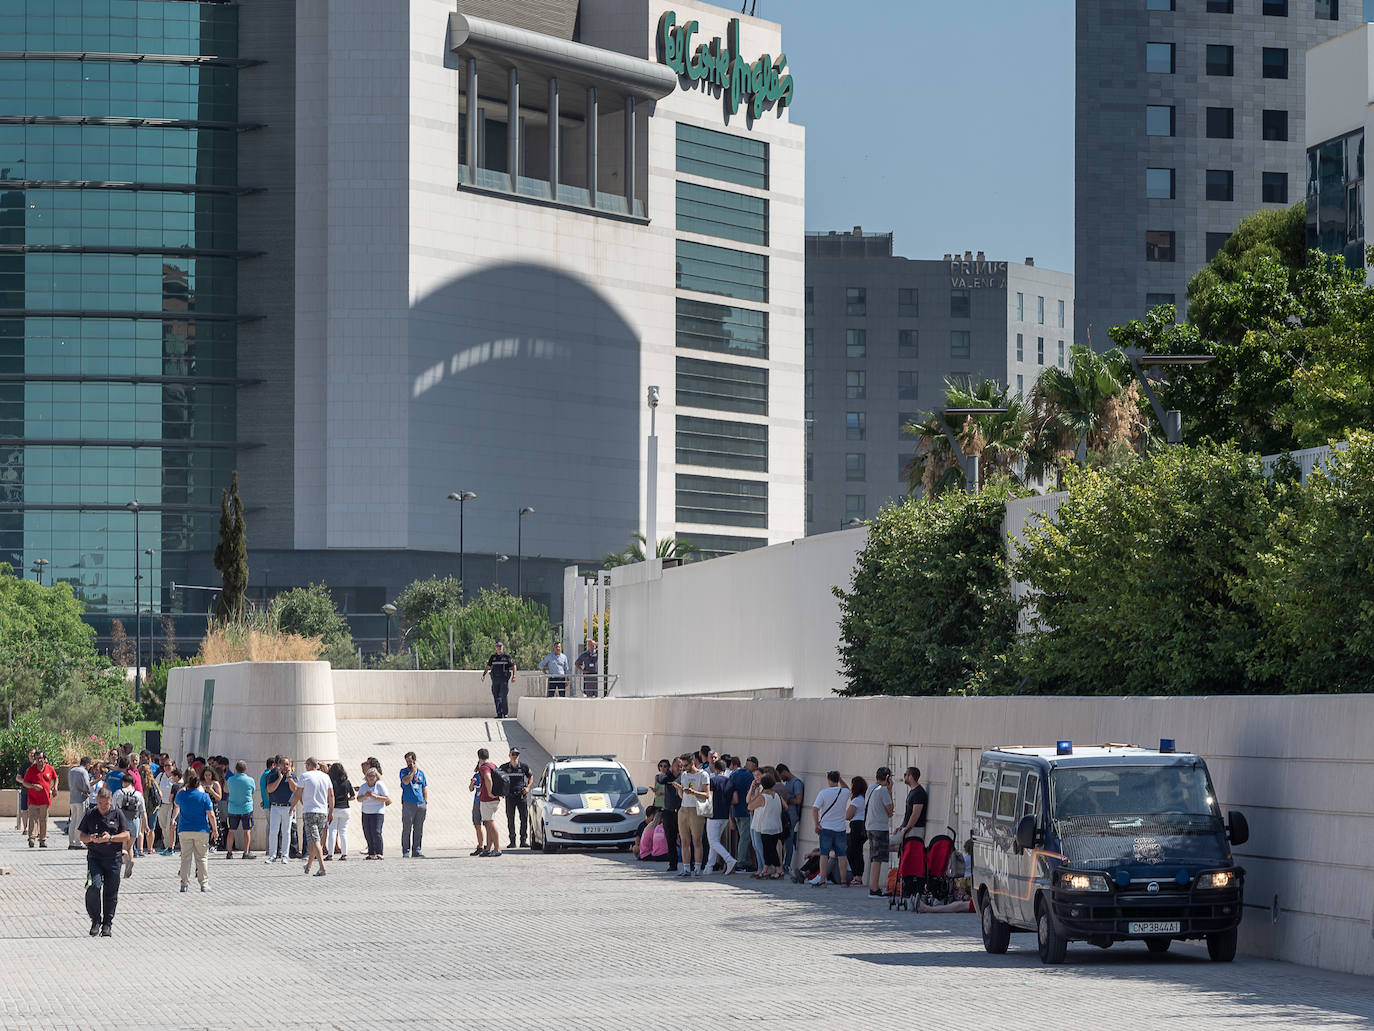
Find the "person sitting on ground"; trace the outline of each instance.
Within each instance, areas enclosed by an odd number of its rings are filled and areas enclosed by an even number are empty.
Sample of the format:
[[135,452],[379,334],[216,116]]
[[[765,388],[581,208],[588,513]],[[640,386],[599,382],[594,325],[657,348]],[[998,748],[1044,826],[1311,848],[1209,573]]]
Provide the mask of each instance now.
[[641,831],[637,845],[636,852],[641,861],[650,861],[661,862],[668,860],[668,846],[666,836],[666,831],[661,822],[661,810],[652,805],[646,813],[650,818]]

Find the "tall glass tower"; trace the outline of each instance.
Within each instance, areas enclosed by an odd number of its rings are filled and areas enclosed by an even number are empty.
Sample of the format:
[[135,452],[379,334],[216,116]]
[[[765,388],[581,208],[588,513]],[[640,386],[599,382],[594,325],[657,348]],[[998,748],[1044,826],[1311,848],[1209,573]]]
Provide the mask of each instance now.
[[254,127],[238,122],[238,23],[236,4],[185,0],[9,0],[0,23],[0,559],[22,573],[69,582],[99,629],[118,616],[132,629],[137,569],[143,605],[166,611],[165,585],[186,577],[192,554],[204,559],[216,534],[219,494],[235,461],[237,282],[238,135]]

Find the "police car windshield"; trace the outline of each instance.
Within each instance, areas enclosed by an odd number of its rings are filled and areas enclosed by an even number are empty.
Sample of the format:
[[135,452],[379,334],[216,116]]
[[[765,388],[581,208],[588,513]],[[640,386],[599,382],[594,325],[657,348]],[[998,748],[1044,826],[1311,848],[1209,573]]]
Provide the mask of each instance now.
[[553,779],[553,794],[572,795],[595,794],[617,795],[635,792],[627,773],[621,768],[570,768],[555,771]]
[[1220,813],[1204,770],[1198,767],[1181,765],[1159,766],[1122,765],[1105,767],[1070,767],[1053,770],[1050,781],[1052,811],[1058,820],[1110,817],[1145,817],[1170,816],[1219,818]]

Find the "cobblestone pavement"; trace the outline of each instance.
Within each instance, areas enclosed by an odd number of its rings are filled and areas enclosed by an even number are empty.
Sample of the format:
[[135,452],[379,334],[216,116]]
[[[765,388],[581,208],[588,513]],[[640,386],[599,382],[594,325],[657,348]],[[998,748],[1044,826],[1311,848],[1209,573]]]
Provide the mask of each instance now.
[[[680,1022],[725,1027],[909,1029],[1017,1028],[1041,1023],[1076,1028],[1374,1028],[1374,987],[1368,980],[1242,957],[1231,965],[1211,964],[1200,948],[1185,946],[1159,958],[1132,944],[1105,951],[1074,945],[1065,967],[1041,968],[1029,937],[1017,936],[1005,957],[984,954],[972,915],[919,916],[893,912],[861,891],[716,876],[684,881],[615,853],[542,855],[513,850],[499,859],[468,858],[472,835],[459,789],[457,813],[435,813],[427,860],[402,860],[395,849],[400,821],[387,820],[387,861],[331,863],[326,878],[305,878],[299,866],[212,858],[210,894],[177,892],[176,859],[146,857],[122,888],[114,939],[89,939],[81,902],[84,856],[63,849],[27,850],[6,820],[0,842],[0,924],[0,1028],[292,1029],[537,1028],[660,1029]],[[416,751],[444,747],[439,734]]]

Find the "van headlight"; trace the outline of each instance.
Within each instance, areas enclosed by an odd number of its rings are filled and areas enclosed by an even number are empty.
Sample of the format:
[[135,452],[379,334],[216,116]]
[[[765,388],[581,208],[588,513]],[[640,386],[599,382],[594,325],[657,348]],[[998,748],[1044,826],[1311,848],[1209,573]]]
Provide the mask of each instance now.
[[1198,889],[1225,889],[1234,886],[1238,880],[1236,872],[1232,870],[1211,872],[1200,877],[1197,885]]
[[1106,875],[1099,873],[1089,873],[1066,871],[1060,874],[1059,884],[1063,888],[1070,891],[1087,892],[1106,892],[1110,890]]

